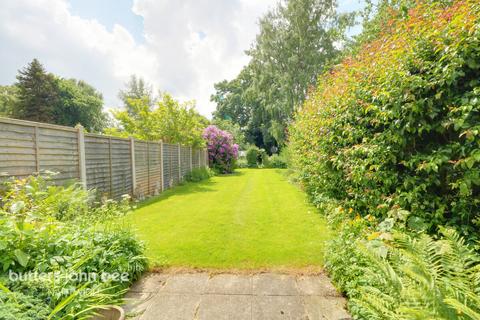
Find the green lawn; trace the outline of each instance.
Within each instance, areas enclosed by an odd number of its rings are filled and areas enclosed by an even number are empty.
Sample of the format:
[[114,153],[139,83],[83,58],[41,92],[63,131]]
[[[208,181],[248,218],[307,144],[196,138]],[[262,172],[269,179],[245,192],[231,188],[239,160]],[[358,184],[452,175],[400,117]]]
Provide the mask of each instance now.
[[187,184],[167,191],[160,196],[145,203],[125,218],[134,227],[147,246],[147,255],[151,260],[154,267],[187,267],[241,269],[318,267],[322,265],[324,242],[329,236],[325,221],[308,202],[303,192],[287,181],[279,169],[242,169],[231,175],[218,176],[204,182]]

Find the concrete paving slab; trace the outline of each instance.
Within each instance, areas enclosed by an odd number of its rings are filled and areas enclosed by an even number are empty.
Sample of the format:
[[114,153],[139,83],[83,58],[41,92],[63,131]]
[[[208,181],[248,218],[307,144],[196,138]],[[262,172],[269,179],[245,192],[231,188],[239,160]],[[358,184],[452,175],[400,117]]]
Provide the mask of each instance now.
[[333,285],[330,280],[326,275],[317,275],[313,276],[301,276],[297,278],[297,287],[300,295],[314,295],[329,296],[340,297],[341,295]]
[[129,319],[139,319],[143,314],[150,304],[153,297],[156,293],[146,292],[138,292],[128,291],[124,298],[125,303],[124,310]]
[[207,295],[203,295],[199,305],[198,316],[198,320],[252,320],[252,295],[221,295],[209,294]]
[[153,297],[152,301],[147,309],[140,318],[140,320],[190,320],[195,318],[197,312],[201,297],[200,295],[174,294],[170,294],[166,295],[162,294],[158,294]]
[[233,294],[231,295],[239,294],[244,295],[248,294],[252,294],[252,277],[245,275],[223,274],[213,276],[208,280],[205,293],[222,294]]
[[310,296],[304,296],[304,304],[307,315],[309,320],[343,320],[352,319],[345,309],[346,303],[346,299],[339,297],[332,297]]
[[278,274],[266,273],[262,274],[254,275],[252,280],[253,282],[252,286],[254,295],[280,295],[293,296],[298,294],[294,276]]
[[200,294],[204,293],[209,276],[207,273],[193,273],[189,274],[175,274],[168,278],[164,286],[160,291],[162,293],[172,293],[195,294]]
[[206,273],[186,273],[182,274],[150,274],[134,285],[127,295],[127,302],[124,307],[129,319],[142,320],[220,320],[224,319],[233,320],[273,320],[280,319],[303,320],[341,320],[350,318],[345,308],[346,302],[338,293],[325,275],[315,276],[298,276],[269,273],[253,275],[240,275],[230,274],[210,275]]
[[252,320],[306,320],[306,316],[302,301],[299,296],[253,296],[252,309]]
[[130,292],[148,292],[153,293],[157,292],[162,288],[165,283],[168,276],[164,274],[154,273],[149,273],[144,276],[133,284],[130,289]]

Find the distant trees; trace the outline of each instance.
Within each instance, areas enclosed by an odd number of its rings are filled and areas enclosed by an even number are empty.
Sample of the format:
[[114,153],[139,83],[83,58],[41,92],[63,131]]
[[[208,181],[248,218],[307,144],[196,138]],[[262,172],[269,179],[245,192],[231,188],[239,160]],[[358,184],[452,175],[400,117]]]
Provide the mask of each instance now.
[[5,116],[11,116],[15,118],[69,126],[74,126],[80,123],[89,131],[100,131],[105,127],[107,116],[102,110],[103,104],[103,97],[98,91],[84,81],[73,79],[65,79],[46,72],[39,60],[35,59],[17,74],[17,81],[14,85],[0,87],[0,113]]
[[124,107],[122,110],[112,111],[115,121],[115,126],[105,130],[106,133],[117,136],[125,137],[132,136],[139,139],[154,141],[162,140],[168,143],[178,143],[186,145],[200,146],[205,143],[202,137],[202,132],[209,122],[206,118],[202,116],[195,110],[193,101],[189,101],[181,103],[175,99],[168,93],[160,93],[158,97],[154,97],[150,86],[143,81],[143,79],[132,76],[131,80],[127,84],[125,89],[121,90],[119,96],[123,101]]
[[48,74],[38,60],[34,59],[27,67],[19,71],[17,76],[18,100],[13,110],[13,116],[16,118],[49,123],[56,123],[54,116],[54,110],[59,101],[59,93],[56,79],[53,74]]
[[270,151],[276,147],[284,144],[286,137],[286,128],[297,106],[301,105],[307,95],[309,87],[315,84],[317,75],[323,71],[340,53],[340,44],[345,40],[345,28],[353,23],[354,14],[337,14],[336,9],[336,2],[332,0],[289,0],[281,2],[274,10],[267,13],[260,21],[260,32],[251,49],[246,52],[251,57],[251,61],[240,73],[237,78],[230,81],[223,81],[215,85],[216,92],[211,99],[217,103],[217,109],[213,117],[230,120],[239,125],[245,133],[247,141]]
[[0,116],[11,116],[14,106],[17,102],[18,98],[18,93],[17,95],[18,88],[15,86],[11,85],[8,85],[4,86],[0,86]]

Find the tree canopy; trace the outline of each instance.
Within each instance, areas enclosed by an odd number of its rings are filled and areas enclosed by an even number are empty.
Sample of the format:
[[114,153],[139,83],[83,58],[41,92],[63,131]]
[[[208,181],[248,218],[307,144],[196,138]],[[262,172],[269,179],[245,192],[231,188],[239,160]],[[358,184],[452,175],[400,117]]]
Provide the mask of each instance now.
[[146,96],[142,98],[127,98],[127,102],[128,108],[112,112],[116,122],[115,126],[105,130],[107,134],[124,137],[131,136],[140,139],[155,141],[161,140],[167,143],[179,143],[185,145],[200,146],[204,144],[202,137],[202,133],[204,129],[208,124],[208,120],[197,112],[194,108],[194,102],[190,101],[182,103],[174,99],[169,93],[164,93],[153,102]]
[[81,124],[89,131],[99,132],[104,128],[106,121],[106,114],[102,111],[103,105],[103,97],[97,90],[87,83],[81,80],[60,78],[51,73],[48,73],[38,60],[36,58],[17,74],[17,83],[11,86],[1,86],[0,91],[0,114],[20,119],[70,126]]
[[286,128],[292,117],[294,111],[306,98],[310,86],[315,84],[317,75],[323,71],[339,54],[339,46],[345,39],[345,29],[353,23],[354,14],[337,14],[336,9],[336,2],[332,0],[291,0],[280,2],[277,7],[260,19],[260,32],[251,48],[247,53],[252,59],[234,80],[220,82],[215,85],[216,93],[210,98],[218,104],[214,117],[233,121],[239,125],[245,133],[247,141],[269,150],[276,146],[283,145],[286,139]]

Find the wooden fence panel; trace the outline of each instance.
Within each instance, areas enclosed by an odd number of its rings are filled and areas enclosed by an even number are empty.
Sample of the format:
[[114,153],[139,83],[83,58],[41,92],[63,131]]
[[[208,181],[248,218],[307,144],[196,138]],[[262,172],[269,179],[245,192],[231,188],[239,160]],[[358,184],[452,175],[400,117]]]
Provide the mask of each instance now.
[[190,170],[190,164],[191,156],[190,147],[181,146],[180,152],[181,156],[180,155],[181,161],[181,176],[182,180],[183,180]]
[[161,185],[162,181],[161,172],[161,160],[160,151],[161,147],[160,143],[149,142],[149,158],[148,156],[149,161],[149,193],[155,195],[161,193]]
[[132,194],[133,189],[132,180],[132,168],[130,150],[130,141],[125,139],[119,139],[111,138],[111,152],[112,192],[112,197],[117,199],[126,194]]
[[39,166],[41,171],[49,171],[57,173],[53,177],[53,179],[61,183],[72,181],[79,178],[79,160],[77,134],[77,131],[66,131],[40,127],[37,129],[38,135],[38,152]]
[[0,127],[0,177],[7,178],[11,176],[24,177],[38,171],[38,166],[36,154],[36,131],[35,127],[10,123],[2,123]]
[[111,157],[110,154],[110,141],[109,137],[104,137],[96,135],[85,134],[85,160],[86,164],[87,186],[88,189],[96,189],[99,195],[110,196],[112,192],[111,187],[111,171],[110,162]]
[[81,181],[84,186],[89,189],[96,189],[99,195],[116,198],[126,194],[142,197],[158,193],[165,189],[179,184],[190,170],[206,164],[205,151],[175,144],[165,144],[132,139],[126,139],[96,134],[84,133],[82,127],[74,128],[0,117],[0,179],[6,179],[10,177],[24,177],[48,170],[57,173],[54,177],[55,183],[63,184],[68,181]]
[[148,149],[149,147],[147,142],[143,141],[135,140],[135,160],[136,182],[136,196],[143,197],[150,194],[149,185],[150,185],[149,180],[149,174]]
[[200,150],[198,149],[192,149],[192,163],[193,169],[201,167],[200,166]]
[[164,177],[164,189],[172,187],[178,184],[179,180],[178,173],[178,146],[176,145],[163,143],[163,155]]

